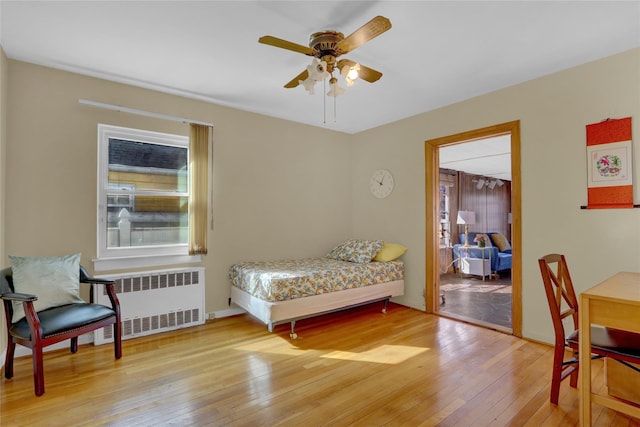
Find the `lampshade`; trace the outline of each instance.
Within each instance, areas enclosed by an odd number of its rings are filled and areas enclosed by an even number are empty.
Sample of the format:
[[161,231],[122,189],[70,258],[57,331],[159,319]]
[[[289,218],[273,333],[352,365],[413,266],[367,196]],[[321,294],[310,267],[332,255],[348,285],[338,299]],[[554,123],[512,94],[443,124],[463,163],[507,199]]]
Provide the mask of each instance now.
[[340,87],[336,78],[335,77],[331,77],[330,81],[330,90],[327,94],[327,96],[332,97],[336,97],[344,93],[345,89]]
[[308,74],[312,79],[317,81],[321,81],[330,76],[330,74],[327,70],[327,61],[318,61],[315,57],[307,68]]
[[359,76],[360,64],[356,63],[356,64],[352,66],[346,65],[340,70],[341,74],[344,78],[346,82],[348,87],[352,86],[354,82]]
[[463,224],[467,225],[474,224],[476,223],[475,216],[475,212],[473,211],[458,211],[457,222],[455,223],[459,224]]

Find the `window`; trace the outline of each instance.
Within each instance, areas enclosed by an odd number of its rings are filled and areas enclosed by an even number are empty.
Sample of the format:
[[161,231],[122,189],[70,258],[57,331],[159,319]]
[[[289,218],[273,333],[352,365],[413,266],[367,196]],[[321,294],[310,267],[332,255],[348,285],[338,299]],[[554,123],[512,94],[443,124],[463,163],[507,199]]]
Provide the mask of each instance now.
[[186,255],[189,232],[188,202],[189,198],[188,170],[189,160],[189,137],[104,125],[98,125],[98,165],[99,169],[98,184],[98,259],[174,255]]
[[450,218],[452,210],[451,205],[452,195],[455,179],[455,175],[445,172],[441,169],[440,175],[439,196],[439,243],[440,247],[452,247],[451,236],[451,222]]
[[440,233],[439,241],[440,247],[451,247],[450,231],[450,208],[449,204],[450,194],[450,187],[442,184],[439,186],[440,196],[440,202],[439,211],[440,215],[439,222],[439,235]]

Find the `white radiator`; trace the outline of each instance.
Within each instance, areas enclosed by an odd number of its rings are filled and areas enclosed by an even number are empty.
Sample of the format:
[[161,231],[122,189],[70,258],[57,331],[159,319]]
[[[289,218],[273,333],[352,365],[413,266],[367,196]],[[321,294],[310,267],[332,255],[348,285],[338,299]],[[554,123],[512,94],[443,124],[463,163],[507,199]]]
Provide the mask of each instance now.
[[[156,271],[134,272],[98,276],[116,281],[115,289],[121,306],[122,339],[126,339],[203,324],[205,323],[204,297],[205,276],[203,267],[194,267]],[[94,345],[113,342],[113,325],[94,331]],[[94,303],[111,306],[104,286],[94,285]]]

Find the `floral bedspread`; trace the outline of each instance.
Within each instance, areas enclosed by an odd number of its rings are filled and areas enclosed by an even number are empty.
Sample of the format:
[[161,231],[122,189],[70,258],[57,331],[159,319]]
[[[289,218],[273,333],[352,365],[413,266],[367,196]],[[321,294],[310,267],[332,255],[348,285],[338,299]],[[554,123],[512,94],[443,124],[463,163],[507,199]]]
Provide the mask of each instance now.
[[258,298],[269,302],[281,301],[353,288],[361,287],[403,279],[404,273],[404,265],[402,261],[359,263],[348,262],[327,258],[307,258],[303,259],[265,262],[243,262],[233,265],[230,269],[228,274],[233,285]]

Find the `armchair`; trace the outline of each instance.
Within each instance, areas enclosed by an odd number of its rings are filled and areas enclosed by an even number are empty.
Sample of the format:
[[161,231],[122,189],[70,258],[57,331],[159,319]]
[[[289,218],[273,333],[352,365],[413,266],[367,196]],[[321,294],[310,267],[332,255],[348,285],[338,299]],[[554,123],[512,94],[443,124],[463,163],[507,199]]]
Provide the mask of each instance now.
[[[0,273],[0,297],[3,301],[7,327],[8,344],[4,369],[5,377],[10,380],[13,376],[13,362],[16,343],[32,349],[35,394],[40,397],[44,392],[43,348],[70,338],[70,352],[75,353],[78,348],[78,336],[112,324],[114,329],[114,344],[115,358],[120,359],[122,355],[121,338],[120,306],[114,287],[114,281],[90,277],[84,268],[80,265],[79,283],[104,285],[111,303],[111,307],[93,303],[77,302],[51,307],[37,312],[33,305],[39,298],[35,295],[15,292],[12,268],[5,268]],[[26,316],[13,320],[13,302],[21,302]]]

